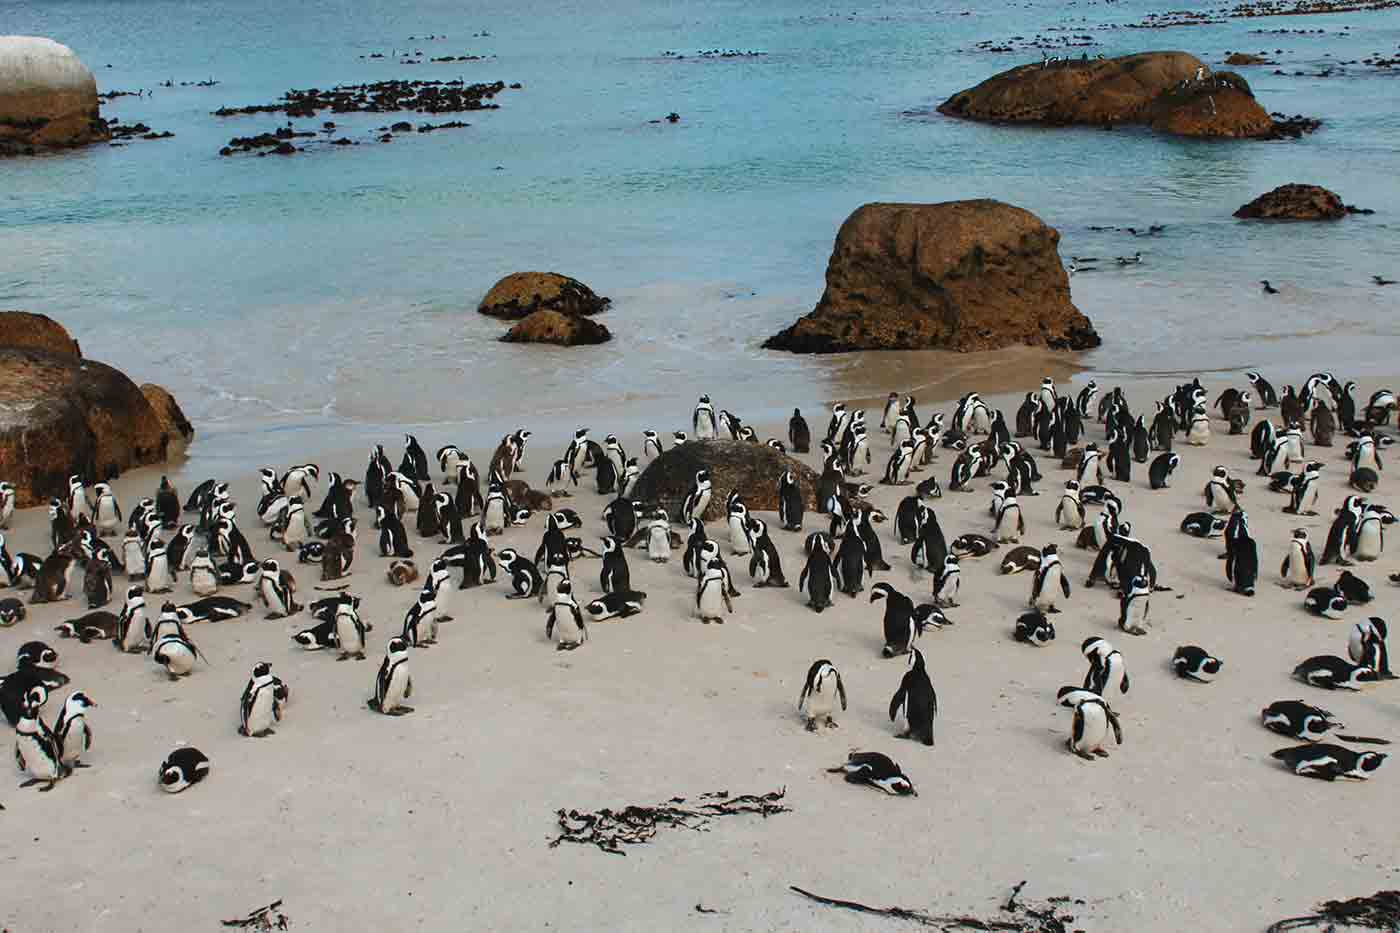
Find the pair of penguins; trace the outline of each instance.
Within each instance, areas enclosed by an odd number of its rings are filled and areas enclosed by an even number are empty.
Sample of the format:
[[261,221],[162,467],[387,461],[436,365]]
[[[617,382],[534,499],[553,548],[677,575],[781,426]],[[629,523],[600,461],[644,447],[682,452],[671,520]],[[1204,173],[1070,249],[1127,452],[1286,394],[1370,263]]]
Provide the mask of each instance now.
[[[906,728],[895,737],[915,740],[927,746],[934,746],[934,725],[938,712],[937,696],[928,673],[924,657],[918,648],[909,650],[907,668],[889,704],[889,719],[894,722],[903,716]],[[835,727],[835,707],[838,700],[843,711],[847,708],[847,696],[840,673],[829,659],[819,659],[809,667],[797,704],[799,713],[805,713],[807,731],[816,731],[819,725]]]

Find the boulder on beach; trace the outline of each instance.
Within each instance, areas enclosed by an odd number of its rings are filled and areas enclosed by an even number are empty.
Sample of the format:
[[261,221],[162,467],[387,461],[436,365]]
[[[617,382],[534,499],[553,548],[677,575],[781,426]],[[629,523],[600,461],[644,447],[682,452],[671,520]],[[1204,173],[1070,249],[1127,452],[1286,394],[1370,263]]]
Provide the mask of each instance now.
[[703,517],[707,522],[724,518],[726,498],[736,488],[751,511],[777,512],[778,506],[778,482],[785,470],[793,470],[809,510],[814,510],[817,474],[804,464],[762,443],[728,440],[686,441],[669,448],[647,466],[630,492],[633,499],[662,506],[673,519],[678,515],[697,472],[702,469],[711,471],[712,499]]
[[46,350],[57,354],[81,357],[79,344],[62,325],[45,315],[19,311],[0,311],[0,346],[15,347],[27,347]]
[[543,343],[567,346],[604,343],[611,339],[611,333],[605,326],[587,318],[551,310],[537,310],[519,321],[500,339],[505,342],[524,343]]
[[[0,311],[0,336],[21,334],[12,345],[0,345],[0,479],[14,483],[19,507],[26,507],[66,493],[70,476],[76,474],[91,482],[107,479],[132,468],[161,462],[194,433],[166,390],[151,385],[146,393],[121,372],[105,364],[80,358],[74,341],[60,325],[40,315]],[[36,332],[46,335],[52,346],[39,345],[33,334],[23,335],[25,321],[45,322]],[[147,394],[168,398],[168,408],[157,411]]]
[[827,267],[825,292],[814,310],[764,343],[765,348],[807,353],[908,349],[986,350],[1020,344],[1075,351],[1098,346],[1101,341],[1088,318],[1071,303],[1068,278],[1057,251],[1059,233],[1028,211],[993,199],[925,204],[874,203],[861,206],[841,226]]
[[44,150],[79,146],[107,139],[108,130],[100,115],[95,78],[70,48],[46,38],[27,36],[0,36],[0,155],[28,154]]
[[975,87],[956,93],[937,108],[941,114],[986,122],[1085,125],[1146,124],[1159,131],[1185,136],[1219,138],[1259,138],[1271,136],[1274,128],[1269,115],[1254,98],[1243,78],[1228,72],[1213,73],[1198,58],[1182,51],[1144,52],[1110,59],[1076,60],[1019,66],[991,77]]
[[1180,50],[1141,53],[1108,59],[1060,61],[1044,66],[1040,63],[1022,65],[996,75],[971,88],[952,95],[937,109],[942,114],[987,122],[1018,123],[1081,124],[1095,125],[1142,122],[1151,103],[1162,93],[1194,77],[1204,66],[1198,58]]
[[521,319],[541,309],[550,310],[572,315],[591,315],[604,311],[610,303],[610,298],[597,296],[590,287],[575,279],[555,272],[519,272],[508,275],[496,283],[481,301],[478,310],[485,315],[507,319]]
[[1250,219],[1318,220],[1335,220],[1346,216],[1350,211],[1338,195],[1320,186],[1294,183],[1281,186],[1258,197],[1234,212],[1234,217]]
[[194,429],[171,393],[163,387],[152,383],[141,384],[140,389],[160,421],[163,429],[168,437],[167,455],[173,455],[183,450],[193,438]]

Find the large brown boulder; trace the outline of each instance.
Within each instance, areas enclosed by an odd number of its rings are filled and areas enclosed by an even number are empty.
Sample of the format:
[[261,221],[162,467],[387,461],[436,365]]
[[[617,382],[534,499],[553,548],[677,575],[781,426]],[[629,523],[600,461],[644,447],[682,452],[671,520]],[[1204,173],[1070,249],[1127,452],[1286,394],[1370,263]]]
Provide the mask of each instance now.
[[1072,60],[1043,66],[1039,63],[1022,65],[996,75],[971,88],[954,94],[937,108],[941,114],[988,122],[1070,124],[1109,124],[1142,122],[1151,103],[1163,92],[1193,78],[1205,66],[1198,58],[1182,51],[1144,52],[1116,58],[1084,61]]
[[1266,58],[1262,56],[1249,53],[1236,52],[1230,54],[1225,60],[1225,64],[1233,67],[1257,65],[1270,64],[1271,62]]
[[27,347],[0,347],[0,477],[15,484],[19,506],[33,505],[65,492],[69,475],[78,474],[90,482],[110,478],[125,470],[165,460],[171,437],[142,391],[121,372],[103,363]]
[[587,318],[551,310],[537,310],[515,324],[501,339],[505,342],[528,343],[543,343],[567,346],[604,343],[611,339],[611,333],[605,326]]
[[42,150],[79,146],[109,138],[107,127],[100,117],[96,83],[92,74],[69,48],[46,38],[26,36],[0,36],[0,155],[27,154]]
[[1320,186],[1294,183],[1283,185],[1264,194],[1239,208],[1234,214],[1236,218],[1303,220],[1335,220],[1346,216],[1350,211],[1338,195]]
[[1253,96],[1248,84],[1242,77],[1230,72],[1216,72],[1208,82],[1190,84],[1186,87],[1170,90],[1160,96],[1150,108],[1148,123],[1153,129],[1182,136],[1213,138],[1260,138],[1272,134],[1273,120]]
[[712,497],[703,518],[707,522],[724,518],[727,496],[736,488],[751,511],[777,512],[778,506],[777,483],[785,470],[793,470],[809,510],[815,510],[816,473],[804,464],[764,444],[748,441],[705,440],[686,442],[669,448],[649,464],[629,493],[632,498],[662,506],[673,518],[677,516],[698,471],[703,469],[711,471]]
[[546,309],[572,315],[590,315],[606,310],[611,299],[596,295],[588,286],[577,280],[554,272],[520,272],[508,275],[496,283],[482,300],[478,309],[480,313],[504,319],[521,319],[538,310]]
[[764,343],[765,348],[811,353],[896,349],[986,350],[1017,344],[1076,350],[1097,347],[1101,341],[1088,318],[1071,303],[1067,276],[1057,252],[1059,233],[1028,211],[994,200],[974,200],[929,204],[868,203],[855,211],[841,226],[827,267],[825,291],[816,309]]
[[151,406],[168,438],[167,454],[172,455],[183,450],[193,438],[194,429],[171,393],[163,387],[155,384],[147,383],[140,386],[140,390]]
[[79,344],[62,325],[45,315],[19,311],[0,311],[0,346],[29,347],[47,350],[58,354],[81,357]]

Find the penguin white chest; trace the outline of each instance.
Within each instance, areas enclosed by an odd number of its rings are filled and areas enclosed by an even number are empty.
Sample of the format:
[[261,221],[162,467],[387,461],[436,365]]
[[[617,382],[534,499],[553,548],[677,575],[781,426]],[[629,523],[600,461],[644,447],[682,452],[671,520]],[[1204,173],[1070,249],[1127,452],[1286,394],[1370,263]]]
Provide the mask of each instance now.
[[712,577],[704,582],[699,595],[697,613],[701,619],[722,619],[724,611],[723,598],[724,583],[721,577]]
[[669,560],[671,552],[669,530],[658,526],[651,528],[648,537],[648,557],[654,561],[664,561]]
[[177,638],[168,638],[163,640],[157,645],[154,653],[159,661],[164,665],[169,673],[178,676],[182,676],[192,672],[195,660],[195,656],[186,643]]
[[1204,446],[1208,443],[1211,433],[1209,417],[1197,416],[1192,419],[1189,428],[1187,438],[1188,443],[1194,446]]
[[1033,601],[1034,608],[1044,610],[1055,607],[1061,588],[1062,568],[1056,563],[1050,567],[1043,573],[1039,589]]
[[552,610],[556,644],[563,646],[577,646],[584,640],[583,631],[578,625],[574,617],[571,607],[566,604],[556,604]]
[[409,688],[410,678],[405,662],[394,666],[387,679],[380,701],[381,710],[387,713],[403,705]]
[[84,717],[80,715],[70,719],[67,725],[62,747],[62,763],[71,767],[77,763],[89,749],[91,744],[89,731]]
[[273,688],[270,684],[257,690],[243,724],[245,733],[249,735],[254,735],[270,728],[273,722],[273,716],[275,701]]
[[505,510],[504,501],[498,496],[487,501],[484,509],[483,522],[487,532],[498,533],[504,530],[505,524]]
[[191,589],[196,595],[205,596],[216,594],[218,587],[218,577],[211,567],[200,566],[192,569],[190,579]]
[[337,613],[335,629],[341,652],[349,654],[364,653],[364,643],[359,628],[355,623],[354,616],[348,612]]
[[735,555],[748,555],[751,549],[747,532],[742,517],[732,514],[728,519],[731,547]]
[[1082,704],[1076,708],[1074,721],[1075,733],[1071,738],[1072,747],[1076,752],[1092,753],[1103,748],[1107,739],[1109,725],[1107,716],[1103,707],[1096,702]]
[[15,743],[16,760],[19,767],[33,778],[43,781],[57,780],[60,771],[58,761],[49,755],[49,751],[36,735],[17,732]]
[[1357,559],[1365,561],[1372,561],[1380,558],[1383,548],[1381,519],[1372,517],[1364,517],[1357,532],[1354,555]]

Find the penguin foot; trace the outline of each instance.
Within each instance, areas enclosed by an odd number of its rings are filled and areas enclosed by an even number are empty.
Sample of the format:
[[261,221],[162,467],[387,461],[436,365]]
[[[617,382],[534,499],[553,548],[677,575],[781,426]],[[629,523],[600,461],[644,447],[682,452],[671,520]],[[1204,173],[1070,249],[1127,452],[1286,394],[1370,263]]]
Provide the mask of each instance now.
[[257,733],[253,733],[252,737],[259,738],[275,735],[275,731],[269,728],[264,730]]
[[1056,607],[1050,607],[1047,612],[1051,614],[1060,614],[1061,610]]
[[72,766],[74,769],[85,768],[89,768],[92,766],[90,764],[81,762],[77,762]]
[[264,618],[268,621],[274,621],[279,620],[285,618],[285,614],[281,613],[270,613]]
[[815,719],[808,719],[806,726],[806,731],[814,733],[817,731],[817,725]]
[[334,659],[338,662],[342,662],[350,659],[351,656],[348,654],[341,654]]
[[825,722],[826,727],[831,728],[839,728],[839,725],[832,719],[828,717]]
[[1103,758],[1109,758],[1109,751],[1102,749],[1096,749],[1094,753],[1096,755]]
[[39,792],[48,792],[53,790],[56,785],[57,781],[49,781],[39,787]]
[[413,707],[403,706],[398,706],[388,714],[395,716],[401,716],[413,713],[415,711]]
[[168,679],[171,681],[178,681],[179,676],[173,673],[168,673]]

